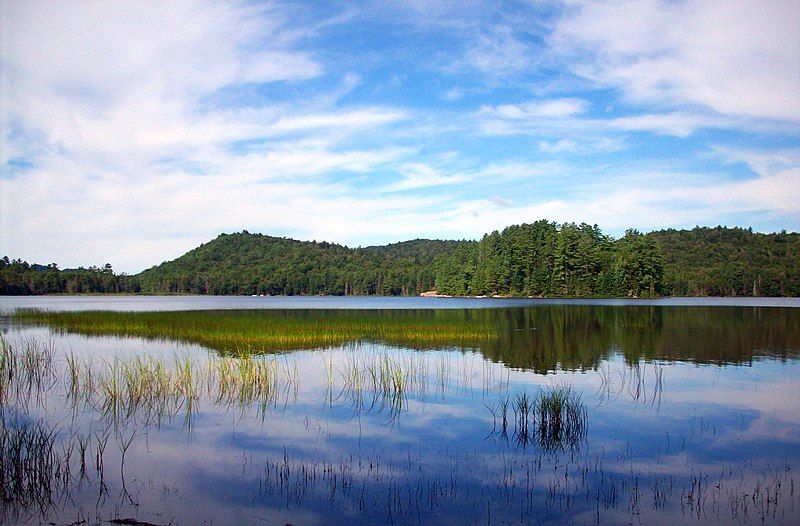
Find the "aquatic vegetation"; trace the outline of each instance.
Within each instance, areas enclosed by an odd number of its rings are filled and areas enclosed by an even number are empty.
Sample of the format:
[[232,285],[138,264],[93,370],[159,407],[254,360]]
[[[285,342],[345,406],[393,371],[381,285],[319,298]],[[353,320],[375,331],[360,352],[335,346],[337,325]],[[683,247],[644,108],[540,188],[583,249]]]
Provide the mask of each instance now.
[[[286,356],[247,354],[228,356],[209,354],[203,359],[179,353],[169,359],[151,354],[124,358],[117,356],[79,357],[70,352],[56,365],[52,357],[53,349],[34,340],[12,344],[2,341],[5,378],[16,377],[14,395],[21,408],[54,387],[57,379],[62,379],[73,414],[92,409],[116,426],[134,419],[143,425],[161,424],[182,413],[189,425],[198,402],[237,409],[244,413],[253,409],[262,416],[281,401],[287,404],[296,394],[300,384],[298,364]],[[507,391],[509,387],[508,373],[504,378],[497,372],[503,367],[481,359],[479,368],[468,355],[460,353],[378,352],[352,347],[335,364],[330,353],[322,354],[326,387],[323,405],[343,404],[350,406],[355,414],[382,413],[391,421],[408,408],[410,397],[424,402],[433,389],[444,399],[448,392],[468,393],[479,387],[472,382],[477,374],[482,394]],[[508,408],[514,411],[515,438],[523,446],[535,439],[544,447],[573,443],[581,436],[586,417],[580,398],[565,385],[532,395],[524,393],[500,403],[503,433],[508,429]]]
[[[511,422],[514,427],[511,435],[517,444],[523,447],[536,445],[542,450],[547,452],[577,449],[586,438],[587,428],[587,411],[580,397],[570,386],[561,384],[541,389],[534,395],[530,395],[525,391],[515,394],[513,398],[507,396],[503,397],[493,406],[486,405],[493,417],[493,428],[491,434],[507,440]],[[509,407],[513,415],[513,419],[509,413]]]
[[22,310],[14,314],[14,320],[45,325],[64,331],[92,335],[113,335],[175,340],[196,343],[218,350],[235,354],[330,347],[355,342],[378,342],[411,347],[469,347],[497,338],[498,332],[484,321],[466,318],[457,312],[439,311],[399,311],[388,313],[380,311],[302,311],[291,313],[284,311],[204,311],[182,312],[112,312],[108,311],[56,312],[33,310]]
[[208,360],[198,360],[185,356],[176,356],[172,361],[152,356],[137,356],[126,359],[114,357],[110,360],[81,360],[69,356],[66,379],[68,397],[74,410],[88,407],[97,411],[109,421],[118,424],[134,419],[145,425],[153,423],[159,425],[182,412],[190,423],[195,405],[203,398],[215,405],[234,406],[241,408],[257,405],[262,412],[277,403],[279,396],[289,394],[291,385],[297,381],[297,372],[288,364],[281,365],[278,357],[247,356],[239,358],[209,356]]
[[0,414],[12,401],[24,409],[30,401],[39,402],[43,393],[47,391],[56,380],[53,365],[54,350],[51,344],[31,338],[20,339],[11,344],[0,334]]
[[[78,356],[68,352],[55,364],[52,347],[35,340],[19,340],[12,345],[0,338],[2,382],[0,393],[4,398],[13,392],[20,406],[48,392],[61,379],[73,412],[94,410],[116,425],[136,418],[145,425],[163,422],[183,412],[189,424],[195,406],[203,397],[215,405],[235,406],[244,412],[255,406],[261,414],[277,405],[279,397],[286,402],[297,391],[299,371],[296,364],[286,356],[245,352],[228,355],[208,354],[205,359],[191,358],[185,352],[166,358],[154,355],[141,355],[125,358],[117,356]],[[393,353],[371,352],[355,343],[349,344],[341,362],[334,364],[330,356],[323,360],[327,385],[326,402],[350,405],[356,414],[378,412],[393,420],[407,407],[409,397],[426,398],[432,385],[437,387],[442,398],[451,387],[463,391],[472,389],[473,365],[467,354],[449,352],[436,355],[408,350]],[[480,359],[483,391],[507,387],[496,383],[494,371],[502,366]]]
[[71,477],[70,472],[69,457],[57,447],[57,431],[42,425],[25,420],[8,421],[4,418],[0,418],[0,504],[0,509],[5,509],[10,503],[17,512],[27,510],[42,510],[50,506],[55,496],[64,493]]
[[[46,421],[33,421],[26,417],[19,416],[12,418],[0,417],[0,524],[9,519],[14,523],[34,520],[38,516],[44,516],[51,510],[57,513],[65,504],[71,501],[73,493],[85,487],[97,486],[100,500],[108,489],[104,481],[106,447],[112,434],[99,423],[82,432],[53,426]],[[132,437],[125,442],[120,435],[114,435],[121,448],[127,449],[133,441]]]
[[[797,464],[796,439],[788,422],[771,450],[753,435],[753,404],[745,411],[734,405],[725,410],[664,395],[665,378],[670,375],[670,395],[688,385],[695,390],[711,377],[716,388],[724,388],[726,368],[697,367],[621,350],[602,338],[593,341],[613,357],[591,366],[599,354],[584,354],[576,343],[597,328],[578,315],[562,325],[545,326],[518,310],[513,336],[528,344],[517,348],[519,363],[539,363],[547,372],[565,356],[548,346],[554,341],[573,354],[584,375],[556,368],[556,379],[508,364],[501,353],[489,360],[485,349],[503,345],[508,335],[480,342],[478,347],[419,345],[387,346],[369,338],[297,353],[218,352],[150,340],[114,338],[92,339],[49,333],[64,346],[22,337],[0,341],[0,375],[7,426],[6,442],[11,444],[16,428],[38,426],[53,446],[37,448],[52,458],[49,481],[35,498],[21,496],[0,501],[0,522],[76,523],[80,521],[161,524],[182,522],[229,522],[243,509],[268,522],[299,524],[312,514],[329,523],[414,523],[503,524],[570,521],[595,523],[689,521],[727,524],[794,523],[800,506],[800,492],[794,491]],[[303,314],[267,313],[268,319],[290,318],[313,330],[313,319]],[[731,458],[708,457],[708,440],[714,440],[715,455],[736,442]],[[12,328],[9,332],[44,334],[41,328]],[[631,334],[630,341],[646,349],[651,343]],[[635,320],[636,330],[645,331],[650,317]],[[762,377],[758,386],[766,392],[774,384]],[[10,451],[2,460],[26,457]],[[190,504],[207,499],[197,510]]]
[[405,360],[384,353],[379,355],[359,355],[354,353],[348,356],[344,365],[338,370],[342,380],[342,387],[333,401],[343,401],[351,405],[355,413],[378,411],[386,411],[389,419],[394,419],[407,405],[407,397],[412,393],[424,397],[428,380],[426,359],[415,359],[414,355],[406,355]]
[[[753,480],[745,480],[738,475],[747,464],[722,466],[719,471],[696,470],[680,475],[655,469],[647,472],[618,470],[602,456],[538,451],[532,454],[514,457],[493,456],[488,459],[456,450],[446,452],[444,465],[420,454],[404,453],[394,456],[377,453],[343,455],[326,458],[308,458],[283,451],[258,463],[241,466],[243,470],[256,473],[254,496],[257,501],[276,502],[299,509],[321,504],[340,513],[358,512],[360,517],[384,517],[386,521],[401,524],[428,523],[432,517],[446,516],[453,522],[465,524],[510,523],[528,524],[548,513],[554,513],[560,523],[571,516],[590,515],[593,523],[632,522],[647,516],[657,524],[683,517],[711,524],[780,522],[794,514],[800,495],[794,491],[795,475],[788,465],[763,468]],[[478,491],[470,482],[475,480],[483,481]],[[649,510],[665,514],[651,516]],[[619,460],[631,460],[626,455]]]
[[45,325],[59,331],[88,335],[131,336],[199,344],[230,355],[277,352],[301,349],[334,348],[358,342],[370,342],[423,350],[456,348],[478,350],[491,361],[544,374],[556,371],[595,371],[616,355],[623,355],[628,365],[643,361],[665,363],[682,362],[722,364],[748,364],[759,357],[797,358],[800,354],[800,317],[792,314],[793,309],[752,309],[687,307],[563,305],[540,305],[533,308],[417,311],[405,310],[297,310],[146,312],[67,312],[19,311],[11,317],[15,323]]
[[623,368],[602,364],[596,369],[601,381],[596,393],[602,402],[619,399],[626,392],[633,402],[650,405],[660,406],[665,386],[664,377],[665,367],[657,362],[652,362],[652,388],[648,386],[647,362],[636,362]]
[[537,427],[536,435],[540,446],[546,450],[573,448],[577,447],[586,436],[587,413],[579,394],[575,393],[570,386],[558,385],[540,393],[535,402],[535,412]]

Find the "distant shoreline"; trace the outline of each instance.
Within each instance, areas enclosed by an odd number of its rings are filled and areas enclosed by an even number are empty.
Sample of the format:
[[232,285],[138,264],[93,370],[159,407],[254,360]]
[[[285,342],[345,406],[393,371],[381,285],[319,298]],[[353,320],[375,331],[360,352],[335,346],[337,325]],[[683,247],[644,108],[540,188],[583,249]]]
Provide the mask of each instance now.
[[540,296],[490,295],[448,295],[444,294],[426,295],[426,293],[405,295],[354,294],[342,295],[320,294],[277,294],[273,295],[227,294],[171,293],[88,292],[86,293],[13,294],[0,294],[0,298],[47,297],[190,297],[268,298],[406,298],[449,299],[524,300],[653,300],[676,299],[770,299],[793,298],[800,299],[800,296],[732,296],[710,295],[658,296],[646,297],[624,296],[562,296],[558,295]]

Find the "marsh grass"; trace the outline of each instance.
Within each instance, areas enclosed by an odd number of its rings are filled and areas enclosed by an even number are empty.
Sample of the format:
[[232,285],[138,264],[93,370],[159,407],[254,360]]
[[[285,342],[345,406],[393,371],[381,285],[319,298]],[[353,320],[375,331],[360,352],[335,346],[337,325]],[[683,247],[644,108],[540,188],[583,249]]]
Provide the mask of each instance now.
[[540,393],[535,401],[535,407],[537,430],[537,437],[540,447],[546,450],[565,449],[575,449],[586,437],[587,412],[580,395],[574,392],[570,386],[560,384]]
[[269,407],[274,407],[282,400],[287,403],[290,397],[296,400],[299,372],[296,363],[291,363],[287,360],[282,361],[277,357],[248,356],[240,358],[223,357],[209,362],[206,374],[208,379],[206,388],[209,398],[216,404],[220,404],[230,407],[235,406],[243,410],[254,405],[258,407],[262,417]]
[[57,380],[54,365],[54,349],[52,344],[31,338],[19,339],[11,344],[0,334],[0,414],[13,402],[17,406],[24,409],[32,401],[40,403],[43,396]]
[[650,362],[652,372],[648,377],[648,362],[639,361],[622,367],[606,364],[599,365],[596,370],[600,378],[600,385],[596,391],[601,403],[618,399],[626,393],[631,401],[645,405],[660,407],[665,387],[665,366],[657,361]]
[[284,356],[268,355],[245,355],[241,357],[232,357],[209,355],[206,359],[180,354],[167,358],[154,355],[140,355],[124,358],[117,356],[107,359],[103,357],[80,357],[70,354],[65,357],[63,370],[64,390],[73,415],[87,411],[94,411],[116,427],[129,423],[160,426],[181,413],[190,426],[200,402],[239,410],[243,414],[254,408],[263,416],[278,405],[296,401],[299,379],[299,365]]
[[[508,371],[473,354],[456,352],[428,353],[356,345],[337,351],[298,354],[322,359],[316,385],[326,404],[338,403],[352,407],[355,412],[376,412],[392,421],[436,390],[457,392],[472,389],[473,375],[483,375],[471,393],[474,397],[501,387],[500,401],[489,408],[494,416],[493,434],[520,447],[500,447],[490,455],[454,446],[453,454],[421,450],[360,449],[332,459],[324,450],[292,459],[292,453],[256,459],[252,498],[287,507],[326,506],[396,523],[423,522],[457,508],[477,522],[513,523],[509,510],[523,522],[546,509],[569,517],[571,507],[617,523],[627,512],[628,522],[638,521],[648,507],[701,521],[716,517],[717,522],[788,522],[795,517],[798,500],[792,468],[755,472],[752,463],[677,475],[655,464],[646,471],[632,467],[639,459],[628,448],[611,456],[586,448],[587,412],[579,392],[563,383],[533,391],[508,392]],[[58,385],[65,397],[49,396],[47,403],[67,401],[84,414],[74,432],[59,418],[56,428],[24,418],[0,418],[0,523],[15,523],[16,513],[29,523],[39,510],[49,509],[54,517],[70,506],[71,493],[98,491],[98,507],[121,486],[120,502],[137,507],[141,481],[126,486],[126,464],[129,478],[149,424],[167,421],[182,411],[190,421],[199,402],[269,414],[269,410],[292,399],[302,381],[297,361],[286,355],[146,355],[101,357],[54,353],[52,345],[30,340],[0,341],[3,404],[22,412],[19,398]],[[620,372],[625,384],[614,383],[622,396],[652,401],[649,392],[662,390],[663,372],[641,368]],[[479,491],[469,480],[480,480]],[[744,473],[756,473],[752,483]],[[700,432],[707,428],[700,418]]]
[[[459,510],[447,523],[472,524],[531,524],[546,511],[562,522],[572,522],[575,513],[590,519],[586,522],[603,524],[637,523],[656,524],[691,521],[704,524],[791,524],[797,513],[798,493],[794,491],[795,475],[789,466],[767,466],[750,480],[739,475],[748,464],[721,466],[720,471],[698,469],[682,475],[670,472],[621,470],[604,462],[604,455],[531,451],[519,456],[493,456],[487,459],[473,452],[451,451],[444,464],[410,451],[394,456],[370,452],[318,458],[294,457],[284,449],[283,454],[271,456],[253,466],[258,478],[253,500],[303,508],[306,503],[326,502],[335,509],[353,511],[367,517],[385,517],[389,524],[425,524],[449,511]],[[480,480],[480,491],[470,487],[470,477]],[[647,509],[662,513],[652,516]]]
[[[75,412],[88,407],[97,410],[110,421],[119,424],[138,419],[143,424],[155,423],[159,425],[182,412],[189,423],[198,401],[236,409],[243,414],[254,409],[263,417],[269,411],[296,401],[301,382],[298,363],[285,355],[245,355],[238,357],[208,355],[207,359],[193,359],[186,355],[169,359],[148,355],[129,358],[96,359],[87,361],[69,355],[64,375],[67,395]],[[462,390],[461,384],[475,370],[466,356],[446,361],[416,351],[390,352],[351,349],[339,355],[335,363],[332,354],[322,353],[324,391],[322,405],[348,405],[355,414],[382,413],[391,421],[409,408],[410,398],[426,401],[432,386],[441,388],[443,397],[447,386]],[[480,370],[485,372],[492,367],[484,365]]]
[[36,310],[20,310],[13,315],[16,321],[45,325],[64,331],[89,335],[106,335],[129,336],[190,342],[228,353],[240,354],[331,347],[354,342],[372,342],[411,347],[477,347],[480,343],[498,339],[497,329],[485,321],[466,318],[460,312],[434,311],[233,311],[132,312],[89,311],[83,312],[55,312]]
[[[351,405],[355,413],[370,412],[385,412],[391,421],[408,406],[408,396],[412,394],[423,397],[427,391],[428,379],[427,361],[410,354],[403,356],[392,356],[387,353],[364,355],[351,353],[347,357],[338,371],[342,381],[342,387],[333,401],[342,401]],[[331,394],[335,389],[332,382],[327,389]],[[328,381],[333,382],[334,376],[329,374]]]
[[[199,402],[234,408],[243,415],[255,409],[263,419],[271,409],[296,401],[301,382],[298,362],[288,355],[242,353],[234,356],[209,354],[205,357],[180,352],[168,357],[153,354],[128,357],[77,355],[71,351],[54,358],[52,346],[28,340],[11,343],[0,340],[2,355],[3,407],[14,405],[23,410],[30,401],[45,396],[57,384],[63,392],[74,417],[91,410],[116,426],[130,422],[161,425],[182,413],[187,424],[191,423]],[[384,413],[391,421],[408,408],[411,397],[424,402],[431,391],[438,391],[443,400],[450,389],[466,392],[471,385],[473,373],[482,371],[484,396],[496,384],[493,369],[503,367],[481,359],[482,365],[473,364],[478,355],[453,350],[439,355],[404,349],[396,351],[373,351],[372,345],[350,344],[341,352],[321,352],[324,369],[324,405],[349,405],[355,413]],[[508,385],[499,384],[494,388],[507,389]]]
[[54,495],[61,492],[70,479],[69,459],[60,454],[56,446],[57,431],[48,428],[40,424],[23,421],[10,422],[0,418],[0,502],[12,504],[19,509],[44,509],[50,505]]
[[[300,383],[299,364],[287,355],[243,353],[231,356],[209,353],[205,358],[179,352],[169,358],[153,354],[128,357],[76,355],[72,352],[62,354],[55,360],[52,346],[33,340],[22,339],[11,343],[0,339],[2,386],[3,407],[14,405],[22,409],[32,400],[45,396],[57,383],[62,386],[73,416],[92,410],[116,426],[130,421],[161,425],[181,413],[189,425],[200,401],[236,409],[243,414],[255,408],[263,418],[269,410],[296,400]],[[509,387],[496,382],[494,369],[502,366],[481,360],[479,366],[473,363],[478,355],[454,350],[440,354],[422,353],[408,349],[374,352],[370,344],[348,344],[342,353],[322,352],[325,384],[324,405],[347,404],[357,413],[384,413],[391,421],[407,409],[412,397],[424,402],[431,391],[438,390],[444,400],[447,390],[469,391],[474,373],[482,373],[483,393]]]
[[[254,502],[296,509],[319,506],[352,517],[354,512],[369,517],[385,517],[386,522],[400,524],[419,523],[457,511],[450,522],[527,523],[544,509],[569,517],[574,512],[589,514],[599,522],[640,522],[649,509],[704,523],[794,523],[799,495],[794,490],[796,476],[789,465],[755,467],[746,460],[741,464],[723,464],[717,469],[698,469],[682,475],[656,467],[647,471],[619,470],[617,465],[636,461],[630,449],[609,460],[604,454],[534,450],[516,455],[487,455],[474,451],[462,451],[454,444],[455,451],[432,457],[413,449],[388,453],[383,449],[333,454],[277,452],[241,465],[242,477],[247,480]],[[131,495],[126,487],[125,463],[142,434],[135,431],[111,434],[108,430],[83,429],[84,433],[48,428],[45,423],[1,420],[0,425],[0,523],[33,522],[37,514],[50,510],[55,516],[66,511],[74,493],[90,487],[99,493],[96,515],[100,518],[103,498],[110,495],[103,479],[113,475],[122,492],[119,498],[138,508],[140,486]],[[509,398],[518,418],[525,403],[533,413],[542,397],[559,398],[548,391],[534,395],[522,393]],[[117,450],[105,465],[110,440],[113,436]],[[87,472],[93,455],[95,471],[92,479]],[[744,479],[743,470],[753,471],[754,476]]]
[[11,523],[33,523],[36,516],[43,517],[51,510],[58,514],[72,498],[73,492],[96,485],[101,499],[107,490],[104,480],[105,460],[107,444],[112,436],[118,441],[123,454],[121,462],[124,467],[124,452],[132,445],[133,437],[123,441],[123,434],[112,435],[111,431],[94,421],[84,432],[54,425],[46,420],[32,420],[25,416],[17,415],[13,418],[0,417],[0,524]]
[[532,396],[525,391],[515,394],[513,398],[508,396],[502,397],[496,405],[486,405],[493,417],[493,428],[490,434],[508,440],[509,428],[513,424],[511,436],[518,445],[525,447],[536,445],[544,452],[553,452],[578,449],[585,439],[587,430],[587,410],[579,395],[569,385],[561,384],[542,389]]

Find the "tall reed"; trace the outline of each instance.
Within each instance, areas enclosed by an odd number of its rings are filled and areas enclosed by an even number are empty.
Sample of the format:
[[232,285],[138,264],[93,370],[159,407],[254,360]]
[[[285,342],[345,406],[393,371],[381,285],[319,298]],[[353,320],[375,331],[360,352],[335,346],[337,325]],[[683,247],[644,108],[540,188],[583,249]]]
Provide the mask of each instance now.
[[504,397],[495,405],[487,407],[492,414],[494,423],[492,433],[504,439],[508,438],[509,418],[509,406],[513,414],[513,438],[521,446],[537,445],[544,451],[550,452],[578,448],[585,439],[587,430],[587,412],[580,395],[569,386],[563,384],[541,389],[533,396],[525,391],[518,393],[512,398]]
[[50,429],[40,424],[26,421],[7,421],[3,417],[0,421],[0,502],[13,504],[15,508],[24,510],[31,509],[44,509],[51,503],[54,493],[58,493],[68,481],[68,461],[59,456],[55,448],[56,430]]

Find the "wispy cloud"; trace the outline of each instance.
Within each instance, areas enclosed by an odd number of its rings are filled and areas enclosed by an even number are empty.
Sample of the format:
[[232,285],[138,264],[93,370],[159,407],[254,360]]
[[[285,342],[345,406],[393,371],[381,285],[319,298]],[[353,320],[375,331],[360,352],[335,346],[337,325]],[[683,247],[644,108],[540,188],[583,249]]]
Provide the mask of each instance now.
[[564,138],[552,141],[544,140],[539,141],[538,145],[540,150],[546,153],[555,154],[585,154],[608,153],[623,150],[628,146],[623,138],[615,137],[597,136],[599,137],[582,137]]
[[402,111],[376,108],[333,114],[315,114],[304,116],[283,117],[267,128],[267,134],[303,131],[328,128],[327,129],[335,128],[345,130],[349,132],[377,127],[404,119],[405,115]]
[[479,114],[491,115],[497,118],[513,120],[523,120],[535,118],[560,118],[573,116],[585,113],[589,105],[587,101],[573,98],[560,98],[562,99],[539,100],[529,101],[519,104],[506,104],[495,106],[487,106],[480,109]]
[[500,4],[479,0],[456,4],[429,2],[338,6],[264,2],[225,3],[17,2],[1,0],[0,87],[4,100],[0,108],[0,253],[68,266],[109,262],[132,273],[177,255],[223,231],[246,230],[355,244],[381,243],[415,237],[476,237],[489,230],[540,218],[596,222],[613,232],[632,225],[643,229],[730,221],[762,228],[799,228],[800,42],[796,2],[742,3],[724,10],[705,2],[681,2]]
[[456,87],[451,88],[444,92],[441,97],[445,100],[450,101],[455,101],[460,99],[464,96],[464,92],[460,87],[456,86]]
[[503,26],[492,27],[491,32],[485,32],[478,35],[474,43],[467,51],[465,58],[465,64],[482,72],[497,76],[517,74],[533,66],[534,62],[534,56],[531,49],[519,38],[511,28]]
[[483,107],[473,115],[486,133],[500,135],[534,135],[546,133],[554,133],[568,136],[584,134],[598,135],[619,132],[646,132],[685,138],[702,129],[736,129],[744,126],[740,118],[728,117],[703,111],[678,111],[654,113],[642,113],[625,116],[600,116],[590,117],[585,115],[589,106],[587,102],[579,99],[559,99],[530,101],[523,103]]
[[673,105],[690,104],[701,105],[721,114],[784,120],[800,120],[800,4],[791,0],[761,1],[744,0],[720,4],[700,1],[675,3],[664,0],[645,0],[633,6],[628,2],[573,2],[567,8],[565,16],[559,18],[549,39],[550,49],[559,54],[576,74],[595,81],[599,85],[616,87],[632,102]]
[[402,176],[402,180],[387,187],[384,191],[394,192],[412,190],[436,186],[451,185],[464,182],[468,179],[465,175],[461,174],[446,175],[439,170],[431,166],[421,163],[408,163],[399,167],[399,171]]

